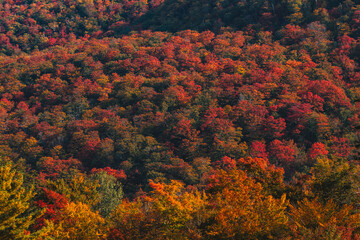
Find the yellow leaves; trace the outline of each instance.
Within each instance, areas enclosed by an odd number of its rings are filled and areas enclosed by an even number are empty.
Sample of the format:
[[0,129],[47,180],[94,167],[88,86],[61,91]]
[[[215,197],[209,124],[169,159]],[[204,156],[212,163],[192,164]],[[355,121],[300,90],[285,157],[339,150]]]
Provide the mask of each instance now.
[[283,95],[279,96],[279,99],[288,101],[289,102],[295,103],[299,101],[300,97],[294,92],[285,92]]
[[175,229],[183,229],[187,224],[193,220],[194,214],[204,208],[205,204],[206,198],[205,194],[197,191],[198,190],[190,191],[186,191],[182,182],[172,180],[170,184],[151,183],[154,188],[147,200],[151,205],[153,211],[163,219],[165,220],[162,224],[167,225],[167,227],[163,230],[167,232],[166,228]]
[[226,105],[224,108],[224,112],[227,114],[231,112],[232,111],[232,107],[230,105]]
[[296,12],[292,14],[287,18],[291,23],[297,24],[301,23],[301,22],[303,18],[303,14],[300,12]]
[[[8,165],[0,168],[0,239],[19,239],[30,238],[33,236],[40,236],[43,232],[32,233],[28,231],[29,227],[33,222],[35,218],[43,213],[29,211],[30,204],[29,201],[35,194],[31,191],[33,189],[27,190],[23,187],[23,176],[15,172],[10,165]],[[28,236],[25,236],[26,232]]]
[[208,234],[216,237],[240,239],[241,238],[254,239],[260,237],[271,238],[275,232],[280,233],[286,228],[287,219],[286,210],[288,203],[284,194],[281,199],[276,199],[269,195],[264,195],[263,190],[261,185],[252,179],[247,177],[246,173],[240,170],[235,169],[227,172],[223,170],[219,170],[215,176],[215,181],[209,191],[216,191],[210,197],[209,208],[210,206],[213,222],[208,228]]
[[312,167],[311,172],[313,175],[313,179],[317,176],[315,175],[320,175],[328,173],[334,166],[334,162],[329,159],[330,158],[324,157],[320,157],[316,159],[318,160],[317,161],[313,168]]
[[234,69],[234,73],[236,73],[242,75],[242,76],[245,75],[246,71],[246,70],[243,66],[239,65],[237,66],[235,66]]
[[264,83],[260,86],[259,86],[258,90],[263,94],[265,98],[267,98],[271,99],[271,96],[272,92],[277,91],[277,90],[279,87],[277,83],[269,82],[265,83]]
[[298,202],[297,206],[290,205],[290,214],[292,221],[296,228],[300,230],[307,229],[316,229],[319,227],[325,227],[330,225],[334,225],[346,227],[360,228],[359,213],[353,214],[353,207],[348,205],[338,206],[332,199],[323,204],[316,199],[310,200],[306,198],[300,202]]
[[109,80],[108,76],[104,75],[101,75],[96,81],[99,85],[103,87],[104,86],[109,82]]
[[277,222],[279,227],[286,224],[288,220],[287,216],[284,214],[287,206],[288,206],[288,201],[285,194],[284,193],[280,199],[276,199],[274,198],[270,195],[266,196],[266,197],[263,202],[260,206],[260,210],[261,214],[262,222],[261,226],[270,230],[274,220]]
[[0,181],[1,200],[3,204],[7,201],[17,201],[21,199],[25,201],[29,200],[34,195],[31,190],[24,194],[25,190],[25,189],[22,188],[23,180],[23,176],[15,173],[16,172],[12,170],[10,165],[0,168]]
[[39,156],[43,150],[38,144],[38,142],[34,137],[30,137],[23,142],[23,146],[21,147],[21,151],[26,157],[31,158],[35,158]]
[[210,171],[211,167],[211,159],[209,158],[199,157],[194,159],[191,165],[196,169],[197,173],[199,173],[201,175]]
[[359,201],[359,196],[358,192],[359,186],[359,176],[360,170],[359,166],[346,162],[341,159],[334,159],[328,158],[324,156],[317,157],[317,161],[311,169],[310,172],[312,176],[307,182],[303,185],[311,190],[307,196],[310,197],[318,197],[320,201],[326,202],[331,199],[339,205],[344,204],[353,204]]
[[189,190],[185,188],[184,184],[178,181],[171,181],[171,184],[158,183],[150,182],[151,185],[154,190],[147,197],[139,198],[133,202],[125,200],[120,204],[111,217],[115,228],[117,228],[126,239],[197,239],[200,235],[199,226],[204,220],[206,215],[205,208],[207,199],[205,193],[194,190]]
[[59,222],[55,227],[54,231],[49,235],[55,239],[88,240],[105,239],[106,235],[107,229],[105,225],[105,220],[96,212],[92,212],[89,206],[85,204],[81,203],[72,203],[74,202],[68,204],[62,212]]
[[24,143],[24,148],[26,149],[36,146],[38,142],[34,137],[29,137],[31,138],[26,139]]
[[93,0],[77,0],[78,3],[82,4],[83,3],[89,5],[93,5]]
[[286,65],[291,67],[292,68],[296,68],[300,67],[303,63],[299,61],[293,60],[288,60],[286,63]]
[[91,206],[95,206],[98,202],[100,198],[97,191],[98,183],[93,181],[85,176],[80,174],[76,174],[69,179],[63,180],[65,179],[56,180],[58,181],[49,183],[51,189],[65,196],[68,200],[73,201],[77,203],[79,202],[87,204]]

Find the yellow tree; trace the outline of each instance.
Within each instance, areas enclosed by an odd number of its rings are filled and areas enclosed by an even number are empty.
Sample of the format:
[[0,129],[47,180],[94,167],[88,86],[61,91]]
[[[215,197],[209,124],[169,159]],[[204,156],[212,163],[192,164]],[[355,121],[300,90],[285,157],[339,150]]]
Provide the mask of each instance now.
[[331,159],[324,156],[320,156],[310,171],[312,177],[304,184],[304,193],[311,198],[318,197],[318,201],[326,202],[333,200],[336,204],[341,205],[347,204],[352,205],[358,204],[360,197],[357,190],[360,188],[360,168],[358,165],[336,158]]
[[346,228],[353,229],[357,231],[360,229],[360,213],[356,213],[353,206],[347,205],[339,205],[332,200],[323,203],[317,199],[310,200],[306,198],[302,199],[304,200],[298,202],[297,205],[290,205],[291,224],[293,232],[298,235],[320,232],[318,231],[325,230],[337,229]]
[[0,239],[8,240],[11,239],[41,239],[41,236],[51,229],[51,223],[48,227],[36,232],[29,231],[29,228],[36,218],[40,216],[43,213],[39,211],[30,211],[30,202],[34,196],[33,189],[25,189],[23,186],[23,175],[15,172],[10,165],[6,166],[0,167]]
[[260,183],[256,183],[253,179],[248,177],[244,171],[235,168],[228,170],[217,170],[210,181],[209,186],[209,209],[211,216],[208,221],[207,232],[209,239],[247,239],[272,238],[281,234],[286,228],[287,221],[286,210],[288,203],[284,194],[280,199],[276,199],[270,195],[266,195]]
[[170,184],[158,183],[150,181],[150,185],[153,189],[149,197],[144,198],[151,207],[153,216],[157,222],[157,229],[161,236],[171,239],[196,239],[201,237],[201,234],[199,230],[200,225],[205,220],[206,194],[195,189],[193,190],[187,190],[182,182],[178,181],[172,180]]
[[112,223],[109,239],[115,240],[119,239],[123,240],[130,239],[138,240],[139,239],[150,239],[153,235],[151,231],[152,230],[151,223],[146,221],[146,208],[144,203],[139,198],[134,201],[130,201],[125,198],[122,202],[111,215],[111,225]]
[[99,202],[100,198],[99,192],[96,190],[99,186],[99,182],[88,177],[84,174],[77,172],[65,178],[58,179],[54,181],[48,181],[48,188],[54,191],[63,195],[70,201],[78,203],[79,202],[89,205],[91,207],[93,207]]
[[132,202],[125,200],[118,207],[113,214],[111,219],[114,225],[112,230],[113,235],[111,239],[201,239],[200,225],[205,221],[206,194],[195,189],[193,190],[186,189],[184,184],[178,181],[173,180],[170,184],[150,182],[150,186],[154,189],[146,196],[142,197]]
[[76,240],[92,240],[105,239],[107,234],[107,229],[105,224],[105,220],[96,212],[92,212],[89,206],[80,202],[76,203],[71,202],[62,210],[58,225],[56,223],[55,229],[48,235],[55,239],[63,240],[67,239]]

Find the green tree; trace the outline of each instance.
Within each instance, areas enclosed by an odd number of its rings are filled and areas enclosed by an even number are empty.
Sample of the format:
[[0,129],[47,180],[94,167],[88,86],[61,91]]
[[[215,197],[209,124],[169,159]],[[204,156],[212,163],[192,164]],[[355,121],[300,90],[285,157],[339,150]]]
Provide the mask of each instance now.
[[108,216],[121,202],[123,197],[123,192],[121,184],[120,184],[114,176],[108,175],[105,171],[101,171],[101,172],[95,174],[91,177],[95,180],[98,181],[99,186],[98,184],[97,191],[99,192],[100,196],[100,201],[95,205],[95,209],[99,211],[100,214],[104,217]]

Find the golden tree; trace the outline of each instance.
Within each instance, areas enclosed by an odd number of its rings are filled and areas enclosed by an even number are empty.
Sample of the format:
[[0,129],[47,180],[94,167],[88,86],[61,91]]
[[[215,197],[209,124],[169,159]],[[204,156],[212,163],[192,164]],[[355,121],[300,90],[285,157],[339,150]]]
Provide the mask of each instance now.
[[111,218],[113,226],[111,239],[194,239],[201,239],[200,225],[205,221],[206,214],[205,209],[207,196],[203,193],[195,189],[186,189],[184,183],[173,180],[169,184],[161,183],[157,183],[150,181],[150,185],[153,189],[148,196],[140,197],[132,202],[124,200],[113,213]]
[[290,205],[290,214],[292,221],[293,227],[301,231],[304,230],[315,230],[319,228],[327,228],[328,226],[349,227],[356,229],[359,229],[360,225],[360,213],[356,213],[353,206],[344,204],[345,205],[338,205],[332,200],[330,200],[325,203],[321,203],[318,199],[314,199],[310,200],[306,198],[296,204],[297,206]]
[[209,184],[209,211],[211,215],[208,221],[207,232],[209,238],[214,239],[255,239],[272,238],[282,234],[286,227],[288,219],[286,215],[286,209],[288,202],[284,194],[279,200],[270,195],[266,195],[260,183],[256,183],[253,179],[247,176],[246,172],[235,168],[228,170],[217,170]]
[[30,206],[30,202],[34,195],[33,188],[29,189],[25,189],[23,186],[23,175],[12,169],[11,165],[0,167],[0,239],[8,240],[11,239],[41,239],[41,236],[51,229],[51,223],[48,227],[32,233],[29,228],[36,218],[40,216],[43,212],[35,210],[31,210]]
[[52,238],[62,240],[66,239],[77,240],[93,240],[104,239],[106,238],[107,230],[104,219],[96,212],[92,212],[89,206],[80,202],[78,203],[71,202],[64,208],[62,212],[58,223],[53,230],[50,235]]

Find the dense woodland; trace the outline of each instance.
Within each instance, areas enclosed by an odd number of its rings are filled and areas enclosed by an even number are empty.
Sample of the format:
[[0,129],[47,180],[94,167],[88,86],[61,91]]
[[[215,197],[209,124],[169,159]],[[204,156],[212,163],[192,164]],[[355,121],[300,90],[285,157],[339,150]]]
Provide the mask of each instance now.
[[360,18],[360,2],[355,0],[48,0],[2,0],[0,4],[0,239],[54,239],[89,240],[102,239],[117,240],[140,239],[300,239],[349,240],[360,239]]

